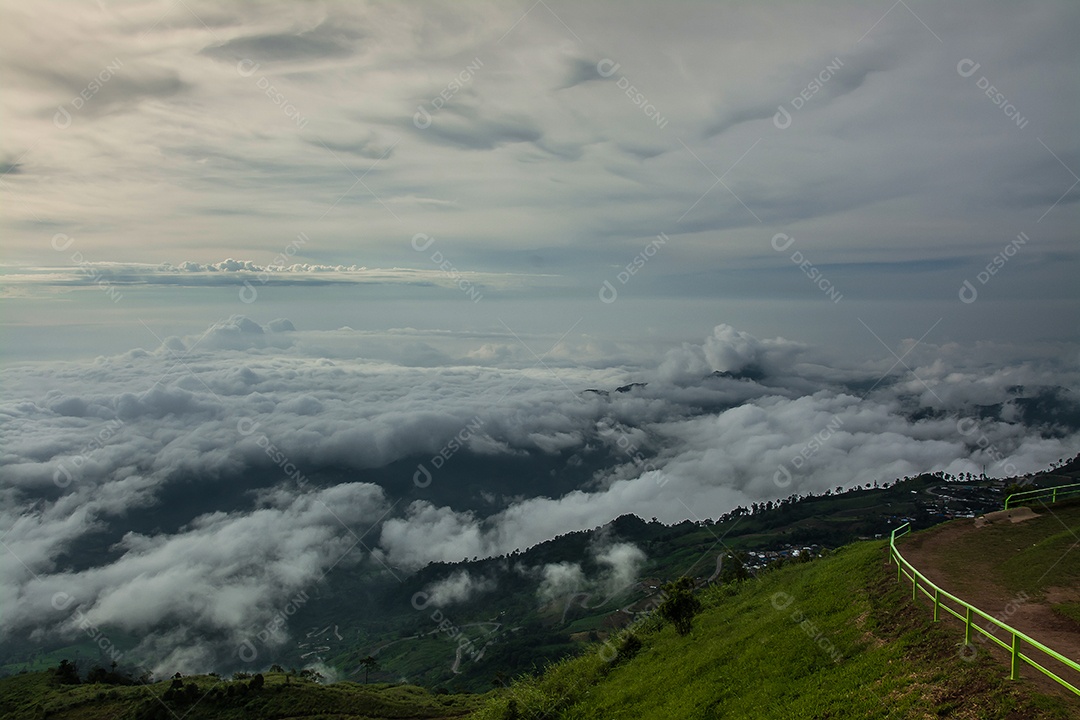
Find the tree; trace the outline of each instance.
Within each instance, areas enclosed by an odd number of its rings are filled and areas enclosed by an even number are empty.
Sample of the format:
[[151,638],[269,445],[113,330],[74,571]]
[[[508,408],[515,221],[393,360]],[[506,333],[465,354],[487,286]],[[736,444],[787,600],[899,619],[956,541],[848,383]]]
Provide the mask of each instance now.
[[77,667],[77,662],[70,662],[66,659],[62,659],[58,667],[53,670],[54,675],[59,683],[64,684],[80,684],[80,680]]
[[251,690],[256,692],[261,690],[265,683],[264,676],[260,673],[256,673],[248,683]]
[[365,684],[368,683],[369,672],[373,670],[379,670],[379,661],[373,656],[369,655],[360,661],[360,665],[365,669]]
[[741,553],[728,553],[725,557],[720,579],[724,583],[730,583],[742,581],[750,578],[751,574],[745,565],[745,556]]
[[701,610],[701,603],[694,594],[694,579],[684,576],[663,586],[665,599],[658,608],[661,617],[673,623],[679,635],[687,635],[691,631],[693,617]]

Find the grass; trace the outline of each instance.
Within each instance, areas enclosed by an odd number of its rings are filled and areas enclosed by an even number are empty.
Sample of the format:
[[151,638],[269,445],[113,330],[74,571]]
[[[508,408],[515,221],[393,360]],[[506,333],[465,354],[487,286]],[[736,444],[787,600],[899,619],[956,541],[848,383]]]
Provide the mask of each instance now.
[[1072,502],[1067,505],[1056,505],[1046,508],[1035,508],[1042,516],[1010,528],[999,528],[1011,531],[1016,549],[1010,557],[1004,557],[999,566],[1002,579],[1008,588],[1015,591],[1024,590],[1042,592],[1049,587],[1080,587],[1080,553],[1072,552],[1080,534],[1080,502]]
[[[934,560],[948,578],[950,591],[963,597],[982,585],[987,578],[1013,593],[1024,592],[1031,596],[1041,596],[1049,587],[1070,588],[1080,586],[1080,554],[1074,547],[1080,534],[1080,501],[1034,508],[1041,516],[1015,524],[1007,523],[989,525],[950,541],[947,554],[941,553]],[[934,534],[946,530],[946,525],[919,533],[903,543],[919,544]]]
[[198,702],[166,701],[162,699],[171,682],[132,686],[84,685],[57,685],[49,673],[37,672],[17,675],[0,680],[0,720],[44,717],[77,720],[133,720],[183,717],[189,720],[228,720],[246,718],[322,718],[347,719],[450,718],[463,716],[480,705],[482,695],[438,695],[420,687],[405,685],[364,685],[348,682],[323,685],[284,676],[280,673],[267,673],[263,690],[230,696],[224,694],[230,685],[236,690],[246,682],[226,680],[212,676],[184,677],[185,684],[195,683],[199,686]]
[[1051,606],[1053,611],[1060,616],[1072,621],[1076,626],[1076,630],[1080,633],[1080,602],[1065,602],[1056,604]]
[[472,716],[478,720],[498,720],[515,716],[575,719],[650,718],[757,718],[766,717],[871,718],[1063,718],[1073,716],[1063,700],[1037,695],[1027,681],[1008,682],[1006,669],[986,655],[970,661],[961,660],[956,630],[932,624],[924,608],[912,606],[907,589],[895,582],[895,571],[883,567],[887,544],[876,541],[848,546],[832,556],[811,563],[787,567],[743,584],[737,590],[713,588],[702,593],[706,608],[696,619],[692,633],[684,637],[652,621],[634,630],[645,645],[634,658],[621,662],[607,662],[613,653],[600,649],[550,666],[541,677],[522,677]]

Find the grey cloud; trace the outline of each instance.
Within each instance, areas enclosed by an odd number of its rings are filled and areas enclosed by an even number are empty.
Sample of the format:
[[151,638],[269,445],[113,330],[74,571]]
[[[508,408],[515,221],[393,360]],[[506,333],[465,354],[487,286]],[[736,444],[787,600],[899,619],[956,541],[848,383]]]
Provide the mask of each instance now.
[[647,160],[662,155],[668,149],[658,145],[639,145],[631,143],[618,143],[619,149],[641,160]]
[[[780,106],[785,106],[788,112],[796,112],[790,104],[806,89],[813,101],[805,100],[810,108],[817,109],[858,90],[872,73],[885,72],[896,65],[898,53],[890,47],[879,47],[850,54],[839,52],[821,55],[796,67],[787,67],[780,87],[756,88],[754,96],[733,99],[719,109],[714,120],[704,128],[704,137],[709,138],[721,134],[742,123],[758,120],[773,120]],[[811,83],[818,83],[817,89],[807,89]]]
[[[103,116],[121,109],[129,110],[144,100],[167,100],[191,90],[192,86],[181,78],[180,74],[166,69],[148,70],[131,60],[114,67],[117,59],[110,59],[95,68],[73,67],[57,70],[24,68],[23,72],[43,83],[50,85],[58,91],[58,98],[69,112],[94,117]],[[52,120],[57,110],[57,106],[51,105],[40,110],[42,116]],[[79,98],[80,93],[87,93],[88,98],[79,100],[79,107],[73,109],[69,102]]]
[[411,118],[405,126],[419,136],[443,144],[469,150],[491,150],[507,144],[526,143],[537,143],[545,136],[532,119],[523,116],[489,115],[483,111],[459,102],[453,106],[445,109],[433,118],[431,126],[421,131],[414,127]]
[[286,62],[344,58],[356,53],[365,35],[361,30],[350,27],[340,19],[333,21],[325,21],[310,30],[239,36],[219,45],[204,48],[201,53],[220,60],[250,59],[258,62]]
[[495,582],[487,578],[475,578],[466,570],[460,570],[427,586],[424,590],[428,595],[427,603],[435,607],[445,607],[451,605],[470,601],[483,594],[495,590]]
[[369,159],[378,160],[392,157],[393,153],[392,146],[379,143],[374,136],[370,136],[365,139],[351,141],[343,140],[329,140],[307,141],[314,147],[325,147],[333,151],[351,154]]
[[598,60],[592,60],[584,58],[572,58],[569,62],[569,67],[566,72],[566,76],[560,89],[567,89],[594,80],[600,80],[605,79],[598,71]]
[[[451,333],[416,335],[441,356],[439,368],[365,359],[366,334],[299,332],[283,319],[266,326],[234,316],[199,336],[171,339],[161,348],[82,363],[4,369],[3,381],[13,392],[0,407],[3,434],[0,528],[11,551],[0,558],[6,634],[36,627],[66,633],[68,618],[54,614],[47,598],[61,590],[77,597],[83,612],[102,626],[149,633],[140,653],[160,658],[177,626],[218,629],[230,643],[241,639],[250,623],[314,580],[352,541],[343,524],[364,533],[394,501],[405,500],[370,530],[375,560],[403,569],[524,548],[569,531],[594,527],[629,512],[674,523],[695,513],[714,517],[737,505],[927,471],[1023,473],[1072,453],[1080,436],[1079,376],[1064,358],[1076,358],[1076,348],[971,348],[908,343],[906,360],[919,378],[882,361],[853,366],[810,346],[720,326],[702,342],[672,349],[665,357],[584,367],[552,356],[559,378],[532,371],[535,358],[497,351],[498,336],[463,342]],[[568,566],[544,570],[548,597],[564,590],[614,592],[641,567],[642,553],[612,538],[591,550],[597,574]],[[560,458],[585,462],[592,481],[556,492],[541,484],[524,491],[482,467],[501,458]],[[455,480],[454,466],[478,469],[482,492],[499,501],[486,511],[430,492]],[[115,538],[114,553],[85,567],[60,568],[55,561],[93,532]],[[483,577],[446,577],[428,590],[448,604],[489,589]],[[413,492],[413,473],[449,447],[456,447],[426,494]],[[201,484],[245,489],[230,507],[211,509],[198,505]],[[169,663],[200,662],[222,650],[206,646]],[[162,530],[125,531],[136,517],[155,518]],[[629,392],[585,393],[587,387],[613,389],[632,382],[648,383]],[[386,485],[341,481],[360,471]],[[448,498],[467,497],[466,487],[450,487]],[[61,486],[54,481],[61,466],[71,474]],[[480,355],[503,366],[476,365]]]
[[[29,577],[11,606],[16,610],[5,618],[4,630],[31,620],[62,619],[58,632],[74,635],[74,608],[95,625],[149,636],[137,653],[157,670],[179,660],[148,654],[146,645],[175,637],[175,632],[204,651],[186,662],[206,661],[206,645],[213,649],[217,657],[226,657],[245,638],[288,602],[289,597],[311,587],[328,567],[342,563],[355,564],[364,556],[339,522],[358,524],[375,520],[384,509],[382,491],[371,485],[345,484],[319,492],[291,498],[279,506],[259,509],[246,514],[216,513],[194,519],[187,530],[170,536],[144,536],[128,533],[118,545],[119,555],[114,562],[78,573],[64,572]],[[57,612],[50,600],[56,592],[66,592],[75,599],[75,606],[64,613]],[[223,638],[216,648],[201,633]],[[185,671],[200,669],[198,665],[182,665]]]

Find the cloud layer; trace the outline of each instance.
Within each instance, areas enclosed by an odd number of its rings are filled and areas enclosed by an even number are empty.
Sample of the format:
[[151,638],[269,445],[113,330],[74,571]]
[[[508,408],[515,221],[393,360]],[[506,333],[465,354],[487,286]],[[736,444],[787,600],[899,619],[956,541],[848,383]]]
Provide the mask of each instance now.
[[442,9],[360,3],[243,5],[204,0],[171,6],[149,0],[72,10],[62,3],[9,4],[1,59],[6,79],[1,147],[8,261],[48,267],[59,261],[49,239],[63,232],[89,262],[215,264],[228,254],[267,267],[301,235],[309,240],[290,255],[290,265],[430,269],[409,242],[418,231],[438,237],[445,255],[468,272],[559,273],[592,290],[662,231],[673,241],[649,271],[661,292],[699,286],[702,267],[777,274],[790,267],[768,244],[777,231],[795,235],[813,263],[853,273],[871,295],[888,287],[914,300],[944,282],[949,296],[1021,230],[1033,241],[996,292],[1032,293],[1065,262],[1075,275],[1079,151],[1059,98],[1075,98],[1077,7],[1064,0],[1021,9],[970,2],[879,7],[839,1],[814,9],[718,3],[665,8],[551,3],[488,3]]
[[[395,361],[362,359],[366,334],[298,332],[286,319],[264,326],[237,315],[196,337],[167,339],[159,349],[82,362],[13,367],[2,371],[9,394],[0,410],[6,441],[2,458],[4,635],[71,633],[73,607],[97,626],[147,634],[145,656],[178,639],[163,626],[199,628],[238,642],[291,598],[343,564],[402,574],[430,562],[503,554],[566,532],[594,527],[628,512],[669,522],[718,516],[733,507],[804,492],[883,481],[926,470],[1003,475],[1033,471],[1075,452],[1080,435],[1076,349],[1064,345],[1019,363],[989,364],[988,354],[1007,362],[1011,348],[911,345],[904,356],[905,370],[881,364],[845,368],[817,349],[780,339],[762,340],[723,324],[700,344],[685,344],[650,362],[576,364],[552,354],[545,370],[506,337],[466,351],[469,341],[429,335],[426,349],[408,345]],[[597,547],[593,561],[613,589],[641,559],[633,547]],[[442,605],[488,590],[484,578],[448,577],[426,591]],[[545,568],[547,594],[586,582],[580,566]],[[437,351],[439,364],[408,364],[407,355],[427,358]]]

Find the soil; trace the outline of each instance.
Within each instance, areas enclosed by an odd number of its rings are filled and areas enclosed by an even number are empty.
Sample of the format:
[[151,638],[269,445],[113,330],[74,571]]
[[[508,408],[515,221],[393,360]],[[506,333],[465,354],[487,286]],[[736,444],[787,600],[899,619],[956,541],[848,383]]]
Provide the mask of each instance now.
[[[1050,604],[1080,600],[1080,588],[1047,587],[1043,593],[1023,594],[1012,592],[1002,585],[996,569],[1002,558],[991,553],[976,556],[975,561],[966,563],[961,574],[955,562],[949,563],[950,551],[960,547],[973,547],[977,543],[980,531],[985,524],[970,520],[956,520],[910,538],[901,539],[897,546],[904,558],[938,586],[1072,660],[1080,663],[1080,624],[1054,613]],[[1021,652],[1076,684],[1075,674],[1057,662],[1021,642]],[[974,629],[972,634],[975,647],[990,651],[1008,661],[1008,655]],[[1031,668],[1024,667],[1022,675],[1042,681],[1039,686],[1054,682]],[[1007,644],[1011,643],[1011,635],[999,628],[994,635]],[[949,621],[960,622],[942,610],[939,617]],[[979,625],[986,628],[995,627],[981,617]],[[930,599],[919,592],[920,601],[929,605]],[[1070,551],[1080,553],[1080,540]]]

